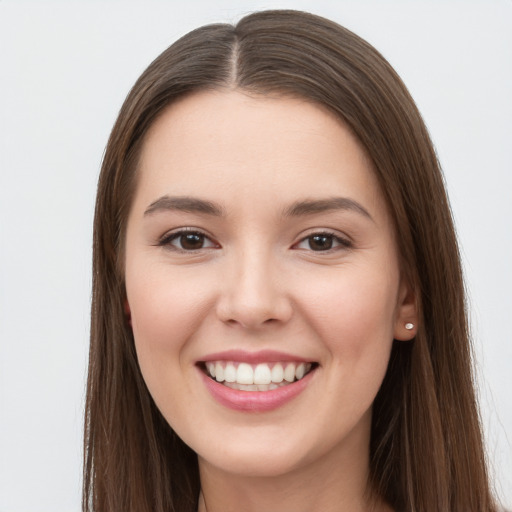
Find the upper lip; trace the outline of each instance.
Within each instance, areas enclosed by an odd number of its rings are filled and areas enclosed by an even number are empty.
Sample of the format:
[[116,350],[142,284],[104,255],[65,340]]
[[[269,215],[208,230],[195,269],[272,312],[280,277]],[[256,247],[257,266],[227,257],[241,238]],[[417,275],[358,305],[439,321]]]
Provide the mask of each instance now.
[[250,352],[242,350],[228,350],[226,351],[216,352],[207,355],[198,360],[198,362],[219,361],[233,361],[254,364],[270,362],[305,362],[303,363],[313,362],[312,360],[292,354],[273,350],[262,350],[254,352]]

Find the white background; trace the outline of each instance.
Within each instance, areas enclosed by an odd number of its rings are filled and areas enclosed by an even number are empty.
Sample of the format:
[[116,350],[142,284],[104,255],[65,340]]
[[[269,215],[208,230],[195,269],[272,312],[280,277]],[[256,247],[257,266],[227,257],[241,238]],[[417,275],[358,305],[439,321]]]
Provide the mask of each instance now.
[[91,274],[91,235],[95,188],[102,155],[111,126],[129,88],[151,60],[179,36],[204,23],[238,20],[242,14],[265,8],[297,8],[327,16],[349,28],[373,43],[399,72],[415,98],[431,132],[444,169],[461,242],[471,301],[483,422],[496,485],[505,505],[512,508],[512,338],[511,334],[512,303],[512,1],[321,1],[193,0],[149,2],[69,1],[65,2],[0,0],[0,512],[72,512],[80,510],[82,420],[88,340]]

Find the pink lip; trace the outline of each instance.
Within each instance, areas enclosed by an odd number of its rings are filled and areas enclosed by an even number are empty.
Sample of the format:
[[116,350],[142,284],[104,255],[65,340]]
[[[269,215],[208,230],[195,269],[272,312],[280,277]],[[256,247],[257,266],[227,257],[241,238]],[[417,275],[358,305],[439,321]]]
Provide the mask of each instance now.
[[228,361],[245,362],[251,364],[255,364],[267,362],[312,362],[312,361],[290,354],[269,350],[264,350],[253,353],[241,350],[231,350],[209,354],[197,362],[220,361]]
[[[199,367],[198,370],[201,377],[208,390],[211,394],[221,405],[237,411],[252,412],[263,412],[270,411],[284,405],[296,397],[307,387],[311,380],[314,370],[309,373],[300,380],[274,390],[264,391],[249,391],[235,390],[221,384],[209,377]],[[215,358],[218,360],[223,358]],[[295,361],[298,359],[290,359]]]

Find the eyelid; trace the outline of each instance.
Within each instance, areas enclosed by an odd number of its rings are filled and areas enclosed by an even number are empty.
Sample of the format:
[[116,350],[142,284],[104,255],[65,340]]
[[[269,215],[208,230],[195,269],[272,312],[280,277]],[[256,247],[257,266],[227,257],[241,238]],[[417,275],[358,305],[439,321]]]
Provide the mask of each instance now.
[[[201,251],[220,247],[220,245],[213,239],[214,238],[202,229],[189,226],[172,229],[164,233],[157,241],[156,245],[176,252],[187,253],[197,253]],[[212,245],[194,250],[186,250],[172,245],[171,242],[177,239],[184,234],[197,234],[203,236]]]
[[[202,229],[191,226],[184,226],[167,231],[160,237],[154,245],[166,248],[170,250],[189,254],[220,247],[213,237]],[[312,229],[307,233],[303,233],[298,241],[292,245],[291,249],[302,249],[317,253],[330,253],[338,250],[349,249],[353,247],[353,241],[347,236],[335,230],[323,228]],[[203,236],[208,242],[209,246],[190,250],[180,248],[171,243],[182,235],[187,233],[197,234]],[[310,248],[302,248],[298,246],[314,236],[325,236],[332,237],[337,245],[329,249],[316,251]]]
[[337,246],[321,251],[315,251],[309,247],[309,249],[303,248],[306,250],[316,253],[330,253],[338,250],[349,249],[353,247],[353,241],[346,235],[340,233],[334,230],[328,229],[318,229],[312,229],[308,234],[302,234],[299,240],[293,244],[292,249],[303,249],[297,246],[305,242],[310,238],[316,235],[332,237],[338,244]]

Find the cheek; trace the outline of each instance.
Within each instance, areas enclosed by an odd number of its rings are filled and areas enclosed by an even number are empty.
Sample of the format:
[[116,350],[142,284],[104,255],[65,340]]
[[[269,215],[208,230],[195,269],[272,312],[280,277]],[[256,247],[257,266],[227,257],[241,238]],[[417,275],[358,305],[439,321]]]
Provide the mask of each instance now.
[[[308,293],[302,293],[301,304],[311,322],[330,339],[342,341],[341,333],[348,335],[350,339],[360,338],[361,345],[374,338],[383,336],[392,338],[398,290],[398,272],[389,271],[385,273],[368,271],[368,268],[342,268],[336,275],[327,275],[323,278],[316,275],[304,288]],[[369,332],[373,335],[368,337]]]
[[126,283],[127,296],[131,311],[133,333],[139,367],[147,387],[156,405],[168,422],[178,431],[187,431],[183,423],[189,415],[190,400],[194,401],[196,391],[190,383],[190,356],[190,351],[194,345],[198,330],[207,314],[211,294],[207,293],[204,281],[201,287],[203,293],[198,293],[198,279],[188,279],[186,270],[182,269],[172,272],[168,265],[153,265],[133,266],[134,272],[130,272],[129,262],[127,262]]
[[140,266],[134,261],[132,266],[128,260],[126,272],[126,283],[127,297],[131,312],[132,326],[137,354],[142,373],[149,387],[158,387],[160,382],[164,383],[178,372],[184,354],[209,309],[209,296],[204,281],[201,285],[202,294],[198,289],[199,279],[187,279],[187,271],[174,272],[166,265],[150,265]]
[[[329,363],[331,369],[337,369],[331,375],[344,380],[344,387],[348,392],[361,397],[370,390],[370,394],[376,392],[385,374],[393,340],[394,325],[398,286],[398,272],[372,272],[362,268],[351,267],[342,269],[333,277],[312,280],[305,288],[308,292],[302,295],[301,307],[310,324],[328,350],[330,358]],[[372,401],[374,397],[366,397],[365,402]]]

